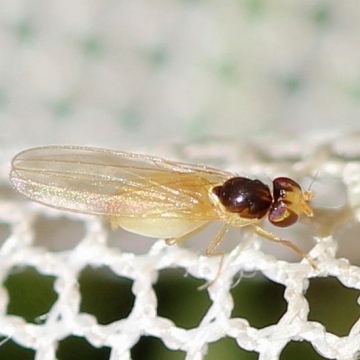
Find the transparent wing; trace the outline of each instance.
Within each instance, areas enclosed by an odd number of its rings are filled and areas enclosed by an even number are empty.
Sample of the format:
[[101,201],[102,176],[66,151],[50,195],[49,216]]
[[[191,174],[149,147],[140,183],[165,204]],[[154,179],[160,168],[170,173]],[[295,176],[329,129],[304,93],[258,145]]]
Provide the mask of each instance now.
[[90,214],[125,217],[167,217],[171,218],[192,217],[193,219],[212,220],[216,217],[208,197],[209,187],[222,183],[233,174],[208,167],[170,161],[159,158],[96,148],[68,146],[46,146],[23,151],[13,158],[10,179],[13,187],[26,196],[35,201],[59,209]]

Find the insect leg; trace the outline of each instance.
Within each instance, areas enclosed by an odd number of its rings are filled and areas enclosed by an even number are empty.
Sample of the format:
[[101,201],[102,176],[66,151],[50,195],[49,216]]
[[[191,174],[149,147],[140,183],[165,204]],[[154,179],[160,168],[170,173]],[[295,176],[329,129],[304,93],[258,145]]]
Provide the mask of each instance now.
[[[213,284],[219,276],[223,265],[224,253],[220,252],[215,253],[214,251],[219,244],[229,228],[225,225],[221,227],[221,228],[215,237],[208,246],[206,250],[206,256],[220,256],[220,261],[218,270],[216,275],[214,279],[203,286],[198,289],[200,290],[207,288]],[[169,245],[179,244],[186,240],[190,237],[196,234],[204,229],[208,224],[205,224],[188,233],[183,236],[176,238],[171,238],[165,239],[166,244]]]
[[299,248],[296,245],[289,241],[280,238],[272,233],[267,231],[256,225],[252,225],[257,235],[258,235],[269,240],[286,246],[292,249],[303,258],[307,260],[310,265],[316,270],[316,266],[312,259]]
[[215,253],[214,251],[221,241],[228,230],[228,229],[227,225],[223,225],[213,240],[211,241],[206,250],[206,255],[209,256],[222,256],[225,255],[221,252],[219,253]]
[[213,240],[211,241],[206,250],[206,255],[209,256],[219,256],[220,258],[219,266],[215,278],[203,286],[202,286],[198,289],[201,290],[207,288],[208,288],[214,284],[218,278],[220,276],[223,265],[224,257],[224,253],[222,252],[214,252],[214,251],[221,241],[228,230],[228,226],[227,225],[223,225]]
[[208,223],[207,223],[203,225],[180,237],[169,238],[165,239],[166,244],[169,245],[180,244],[189,238],[195,235],[200,232],[207,226],[208,226]]

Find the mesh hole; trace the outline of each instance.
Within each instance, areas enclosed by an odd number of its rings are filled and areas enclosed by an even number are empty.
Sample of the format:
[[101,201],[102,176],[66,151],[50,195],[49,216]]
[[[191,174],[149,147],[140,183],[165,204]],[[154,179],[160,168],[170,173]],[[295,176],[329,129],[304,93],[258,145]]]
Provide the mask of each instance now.
[[17,315],[23,317],[28,322],[38,323],[38,317],[48,312],[56,299],[56,294],[53,289],[54,280],[54,276],[45,276],[38,273],[34,268],[22,268],[16,273],[11,274],[6,280],[4,284],[8,291],[10,299],[7,310],[8,314]]
[[11,200],[26,201],[26,200],[23,195],[20,194],[12,188],[12,187],[5,183],[1,183],[0,186],[0,198],[3,200]]
[[96,348],[91,345],[83,338],[72,336],[60,341],[57,352],[57,358],[60,360],[77,360],[81,359],[92,360],[108,360],[110,356],[110,349],[105,347],[101,348]]
[[173,351],[166,348],[160,339],[152,337],[141,337],[137,344],[131,349],[132,360],[141,360],[145,359],[150,360],[180,360],[184,359],[184,353],[180,351]]
[[255,360],[258,358],[258,354],[254,352],[249,352],[240,348],[239,347],[234,339],[228,338],[224,338],[209,345],[207,354],[205,357],[206,360],[213,360],[221,358],[228,360]]
[[150,249],[154,245],[155,239],[131,233],[120,228],[118,229],[109,231],[107,238],[107,244],[111,247],[115,247],[120,249],[124,252],[133,252],[137,254],[146,254]]
[[168,270],[160,271],[158,282],[154,285],[154,289],[157,295],[158,303],[158,315],[164,317],[168,318],[174,322],[177,326],[187,329],[195,327],[198,325],[211,303],[205,290],[199,291],[198,288],[204,284],[204,280],[199,280],[189,277],[191,276],[184,277],[184,270],[176,269],[172,269]]
[[358,236],[360,232],[360,223],[351,222],[345,223],[339,226],[339,228],[335,231],[334,235],[334,239],[338,242],[338,248],[337,257],[343,257],[349,259],[352,264],[360,265],[360,253],[357,249],[358,241]]
[[287,359],[296,360],[302,360],[306,359],[308,360],[312,360],[329,359],[323,357],[316,352],[310,343],[306,342],[307,341],[301,342],[297,342],[293,341],[289,343],[288,343],[282,352],[280,356],[280,360],[289,360]]
[[0,346],[0,359],[5,359],[9,360],[14,359],[29,360],[33,360],[35,355],[35,351],[23,347],[19,345],[11,340],[8,340]]
[[234,287],[231,291],[234,301],[234,307],[232,317],[242,317],[247,319],[251,325],[257,328],[261,328],[276,323],[284,313],[286,310],[286,302],[283,297],[284,291],[284,286],[275,283],[258,273],[254,278],[243,278],[238,286]]
[[58,251],[71,249],[77,245],[85,235],[85,230],[82,222],[71,220],[65,217],[53,218],[43,216],[39,216],[34,223],[35,235],[35,245],[43,246],[52,251]]
[[11,229],[9,225],[5,223],[0,223],[0,244],[1,244],[8,238],[11,233]]
[[108,324],[114,321],[127,317],[131,310],[134,302],[134,297],[131,291],[132,281],[116,276],[108,267],[103,267],[95,269],[88,267],[81,272],[79,279],[81,298],[81,304],[80,308],[81,312],[89,313],[95,316],[100,324]]
[[351,327],[358,318],[360,314],[360,310],[357,301],[359,294],[358,290],[346,288],[335,278],[330,277],[326,278],[318,278],[310,280],[310,285],[306,295],[310,306],[309,321],[317,321],[322,323],[328,331],[337,335],[342,336],[348,334]]

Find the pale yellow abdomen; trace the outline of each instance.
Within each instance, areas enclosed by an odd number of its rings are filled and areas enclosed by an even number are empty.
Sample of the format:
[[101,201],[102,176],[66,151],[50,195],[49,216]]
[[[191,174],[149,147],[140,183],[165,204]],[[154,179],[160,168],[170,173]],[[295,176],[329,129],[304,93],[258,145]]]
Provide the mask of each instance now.
[[183,218],[180,219],[156,218],[151,219],[111,217],[110,222],[112,227],[120,227],[128,231],[141,235],[154,238],[179,238],[207,224],[207,221],[190,221]]

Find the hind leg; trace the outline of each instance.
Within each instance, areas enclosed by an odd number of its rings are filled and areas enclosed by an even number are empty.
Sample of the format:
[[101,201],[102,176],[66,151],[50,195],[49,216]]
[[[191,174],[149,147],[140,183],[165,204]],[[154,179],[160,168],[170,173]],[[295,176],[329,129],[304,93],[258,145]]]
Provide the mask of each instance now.
[[178,245],[182,243],[191,237],[202,231],[208,225],[207,223],[199,227],[180,237],[173,238],[169,238],[165,239],[166,244],[169,245]]

